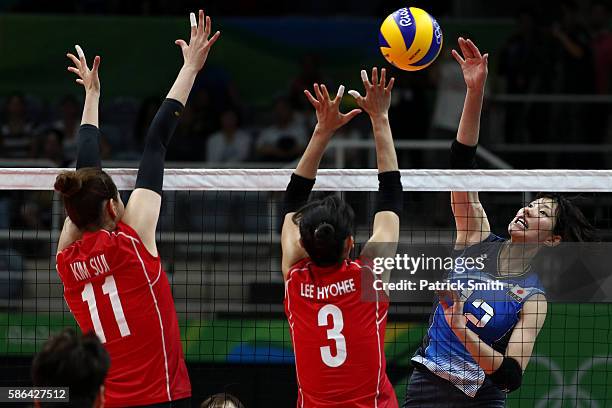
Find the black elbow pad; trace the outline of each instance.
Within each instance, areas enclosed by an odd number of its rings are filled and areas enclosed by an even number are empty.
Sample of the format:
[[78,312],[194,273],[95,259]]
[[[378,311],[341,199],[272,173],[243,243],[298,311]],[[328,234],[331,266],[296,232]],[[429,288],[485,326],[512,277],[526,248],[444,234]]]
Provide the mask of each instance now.
[[477,146],[471,146],[465,145],[461,143],[456,140],[454,140],[451,146],[450,157],[450,163],[451,169],[476,169],[477,167],[476,158],[475,160],[476,154]]
[[511,392],[519,388],[522,383],[522,376],[523,374],[522,369],[519,363],[516,359],[509,357],[504,357],[503,361],[499,368],[493,373],[488,376],[492,381],[496,385],[505,392]]
[[286,189],[284,204],[284,212],[286,213],[295,212],[306,204],[315,183],[315,180],[306,178],[293,173]]
[[391,211],[395,213],[400,217],[402,212],[403,204],[403,188],[401,182],[400,171],[389,171],[378,174],[379,186],[376,205],[376,212],[387,211]]

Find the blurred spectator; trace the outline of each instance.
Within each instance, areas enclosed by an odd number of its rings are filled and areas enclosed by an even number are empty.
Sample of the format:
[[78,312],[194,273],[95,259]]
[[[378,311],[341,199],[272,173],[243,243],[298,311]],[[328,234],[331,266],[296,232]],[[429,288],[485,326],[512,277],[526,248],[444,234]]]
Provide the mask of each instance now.
[[201,161],[204,157],[204,136],[196,130],[197,123],[194,111],[188,103],[184,109],[174,134],[169,145],[166,158],[170,161]]
[[302,152],[306,145],[307,141],[307,137],[303,123],[297,116],[295,112],[292,108],[288,99],[284,97],[279,97],[274,104],[274,124],[262,130],[256,143],[256,150],[257,154],[261,159],[269,161],[289,161],[295,159]]
[[[428,72],[424,71],[410,72],[409,76],[394,68],[387,68],[387,78],[395,77],[396,79],[393,90],[389,115],[391,128],[395,140],[421,140],[426,139],[430,130],[431,104],[428,98],[429,85]],[[425,168],[424,157],[421,151],[416,150],[398,149],[398,159],[400,167],[411,168]],[[375,162],[371,161],[370,165],[375,166]]]
[[64,159],[70,162],[76,160],[77,135],[81,120],[81,106],[77,99],[71,95],[66,95],[61,100],[59,106],[59,118],[50,124],[48,128],[58,129],[63,135],[62,146]]
[[576,12],[577,7],[573,1],[565,0],[560,4],[560,14],[559,21],[553,23],[551,30],[551,34],[556,41],[559,54],[559,78],[558,89],[561,93],[574,94],[586,94],[593,93],[594,89],[594,74],[593,57],[589,32],[580,20],[580,16]]
[[247,160],[250,154],[251,142],[251,138],[249,134],[239,127],[239,120],[237,112],[233,110],[227,110],[221,114],[221,129],[211,135],[207,142],[206,153],[206,162],[239,162]]
[[[109,355],[96,335],[92,332],[81,336],[74,329],[68,328],[46,341],[41,350],[34,358],[32,365],[32,376],[34,387],[69,387],[69,402],[63,403],[60,406],[84,408],[99,408],[104,407],[104,381],[110,365]],[[36,406],[41,407],[48,405],[37,401]]]
[[33,125],[28,119],[26,113],[26,102],[24,97],[20,94],[12,94],[7,99],[4,109],[4,115],[0,129],[0,155],[5,158],[19,159],[20,158],[27,158],[32,156],[33,142]]
[[[558,57],[558,65],[557,90],[563,94],[593,94],[595,90],[595,73],[593,57],[589,32],[580,20],[580,15],[576,12],[577,8],[575,2],[566,0],[560,4],[560,20],[552,24],[551,33],[557,45]],[[556,141],[575,143],[594,143],[601,135],[601,129],[594,129],[590,110],[591,106],[581,103],[576,103],[566,102],[553,105],[552,128],[552,134],[557,137]],[[588,166],[588,163],[580,163],[579,166],[584,164]],[[561,139],[556,136],[562,135]]]
[[[596,90],[599,95],[608,95],[612,94],[612,31],[610,28],[610,6],[602,2],[596,2],[592,4],[591,14],[592,44],[594,55],[596,78]],[[612,138],[612,110],[610,110],[610,104],[601,103],[594,106],[592,112],[592,117],[594,121],[592,125],[594,129],[600,129],[601,135],[597,140],[606,143],[610,143]],[[606,159],[607,163],[604,168],[610,168],[610,159]]]
[[452,56],[449,48],[444,47],[437,63],[429,71],[430,77],[436,87],[436,97],[432,119],[430,134],[432,138],[448,140],[450,141],[455,138],[461,116],[466,90],[466,86],[461,69],[459,65]]
[[[522,10],[519,14],[515,32],[504,45],[500,53],[499,66],[499,73],[504,79],[506,93],[517,94],[552,93],[551,73],[553,68],[550,63],[553,59],[550,50],[550,42],[541,30],[536,24],[536,17],[529,10]],[[507,103],[505,107],[505,142],[523,142],[547,139],[548,127],[549,107],[545,104]]]
[[141,104],[138,113],[133,132],[133,147],[135,151],[142,152],[144,145],[144,141],[150,125],[161,103],[159,98],[151,96],[144,99]]
[[595,59],[596,79],[596,87],[599,94],[612,94],[612,35],[609,4],[602,2],[597,2],[593,4],[591,12],[591,28],[593,31],[593,40],[592,45]]
[[38,159],[46,159],[52,161],[57,167],[63,167],[68,164],[64,157],[63,144],[64,133],[55,128],[49,128],[42,131],[36,138],[34,144],[34,152],[33,156]]
[[310,111],[311,107],[304,95],[304,89],[312,89],[313,83],[325,84],[328,89],[334,89],[334,87],[330,80],[321,73],[320,67],[319,56],[315,54],[305,54],[301,60],[301,70],[297,77],[292,82],[289,96],[290,102],[294,108],[302,111],[306,110]]
[[[188,104],[193,109],[194,117],[193,132],[200,137],[204,138],[212,133],[219,128],[219,113],[225,103],[224,101],[216,99],[212,96],[210,91],[206,88],[201,88],[191,93]],[[224,95],[222,99],[226,99]]]
[[244,405],[240,402],[238,398],[230,394],[224,393],[220,393],[212,396],[208,398],[201,404],[200,408],[244,408]]

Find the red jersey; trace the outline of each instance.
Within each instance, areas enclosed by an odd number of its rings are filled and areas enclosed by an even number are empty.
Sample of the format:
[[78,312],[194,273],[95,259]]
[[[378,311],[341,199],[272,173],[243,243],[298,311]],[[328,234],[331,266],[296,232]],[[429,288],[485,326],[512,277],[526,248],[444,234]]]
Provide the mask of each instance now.
[[103,343],[111,358],[110,370],[105,382],[105,399],[107,407],[120,407],[151,404],[191,397],[191,387],[183,354],[178,323],[170,286],[159,257],[153,257],[144,246],[136,232],[128,225],[120,222],[114,232],[102,230],[91,233],[84,233],[82,238],[57,254],[57,270],[64,285],[64,297],[82,332],[94,330]]
[[[370,279],[373,275],[371,268],[358,259],[354,261],[346,260],[338,267],[318,267],[308,257],[290,268],[285,285],[285,312],[289,322],[294,350],[298,388],[297,407],[398,408],[397,398],[385,371],[384,339],[388,306],[388,302],[384,294],[372,297],[377,301],[372,302],[362,300],[362,289],[374,291]],[[368,282],[362,282],[362,267],[367,271]]]

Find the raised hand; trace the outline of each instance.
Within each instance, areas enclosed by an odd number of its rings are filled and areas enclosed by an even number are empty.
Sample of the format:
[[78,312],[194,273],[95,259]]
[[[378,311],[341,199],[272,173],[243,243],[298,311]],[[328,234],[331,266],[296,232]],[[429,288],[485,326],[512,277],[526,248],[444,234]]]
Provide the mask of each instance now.
[[191,36],[188,45],[184,40],[179,39],[174,42],[181,48],[184,60],[184,66],[195,70],[196,72],[202,69],[212,46],[219,39],[220,33],[218,30],[211,38],[211,20],[209,16],[204,16],[203,10],[199,10],[199,20],[197,23],[194,12],[190,14],[191,30]]
[[454,48],[452,51],[452,55],[462,68],[464,79],[468,88],[469,89],[482,91],[484,88],[488,73],[488,54],[481,55],[480,51],[470,39],[466,40],[459,36],[458,42],[463,58]]
[[383,116],[387,116],[391,100],[391,93],[395,79],[393,78],[386,84],[386,71],[384,67],[381,71],[380,81],[378,77],[378,71],[375,66],[372,70],[372,82],[369,81],[367,74],[365,70],[361,70],[361,76],[366,92],[366,96],[362,97],[358,91],[350,90],[349,94],[355,98],[358,105],[373,118]]
[[305,95],[316,111],[317,122],[315,134],[319,132],[330,135],[338,129],[346,124],[363,110],[359,109],[355,109],[346,114],[340,113],[339,108],[344,92],[345,87],[341,84],[334,99],[332,100],[325,85],[321,85],[314,83],[314,91],[316,98],[308,90],[304,90]]
[[86,93],[100,93],[100,83],[98,73],[100,62],[100,56],[95,56],[92,69],[90,70],[87,64],[86,58],[83,51],[79,45],[75,45],[75,48],[79,57],[78,58],[71,53],[67,53],[67,57],[74,63],[74,66],[69,66],[67,70],[74,73],[80,77],[76,79],[76,82],[84,86]]

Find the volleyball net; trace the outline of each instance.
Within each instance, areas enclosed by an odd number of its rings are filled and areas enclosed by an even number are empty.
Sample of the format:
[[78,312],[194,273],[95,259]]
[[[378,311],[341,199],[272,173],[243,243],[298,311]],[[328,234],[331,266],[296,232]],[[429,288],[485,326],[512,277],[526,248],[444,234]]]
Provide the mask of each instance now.
[[[291,339],[283,308],[284,285],[280,269],[280,235],[283,193],[293,170],[216,170],[168,169],[164,181],[164,195],[157,236],[158,249],[171,283],[196,402],[211,394],[226,391],[236,394],[249,406],[292,406],[297,395]],[[602,242],[589,249],[598,254],[594,261],[584,262],[584,250],[573,247],[555,254],[551,269],[541,281],[555,287],[549,300],[547,317],[520,388],[508,396],[509,407],[603,407],[612,405],[612,295],[606,271],[607,243],[612,241],[612,171],[526,170],[408,170],[401,173],[405,193],[400,232],[400,248],[411,248],[419,254],[427,248],[453,247],[455,228],[448,191],[478,191],[489,218],[492,232],[507,237],[507,227],[519,208],[532,201],[539,191],[558,192],[577,197],[576,202],[599,233]],[[31,358],[49,335],[75,324],[63,298],[62,286],[55,270],[55,252],[65,210],[52,188],[58,169],[1,169],[0,180],[0,386],[28,385]],[[404,397],[406,383],[411,371],[410,361],[426,332],[434,294],[426,291],[404,292],[391,299],[385,344],[388,374],[401,401]],[[355,238],[358,247],[371,235],[378,183],[375,170],[319,170],[313,197],[339,193],[353,208],[356,215]],[[137,172],[131,169],[108,169],[126,202]],[[564,258],[570,252],[578,256]]]

